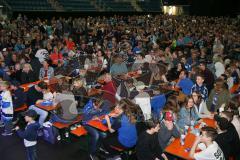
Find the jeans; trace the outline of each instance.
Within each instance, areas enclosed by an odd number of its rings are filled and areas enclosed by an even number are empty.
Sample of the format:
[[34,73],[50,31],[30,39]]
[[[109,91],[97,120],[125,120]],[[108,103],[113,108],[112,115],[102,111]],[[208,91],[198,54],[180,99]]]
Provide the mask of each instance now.
[[12,133],[12,129],[13,127],[12,122],[12,118],[8,119],[2,117],[4,116],[1,116],[1,121],[4,125],[4,129],[5,133]]
[[36,149],[36,145],[28,147],[26,147],[27,155],[27,160],[37,160],[37,154]]
[[86,125],[87,126],[84,126],[86,130],[87,130],[89,135],[91,136],[89,144],[90,148],[90,154],[92,154],[96,153],[97,150],[99,146],[100,142],[100,140],[106,137],[106,133],[99,131],[96,129],[90,126]]
[[40,117],[39,118],[39,122],[40,126],[42,126],[48,115],[48,112],[41,109],[33,105],[32,104],[29,108],[29,109],[34,110],[35,110]]
[[56,114],[52,114],[50,120],[48,120],[52,123],[55,122],[66,123],[70,123],[74,121],[65,120],[61,118],[57,115]]

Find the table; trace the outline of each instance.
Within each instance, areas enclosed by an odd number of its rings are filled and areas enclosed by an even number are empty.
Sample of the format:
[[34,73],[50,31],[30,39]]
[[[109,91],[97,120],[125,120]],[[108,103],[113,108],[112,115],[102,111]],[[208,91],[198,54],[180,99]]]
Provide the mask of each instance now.
[[57,106],[56,105],[46,106],[41,105],[41,101],[40,103],[36,103],[35,106],[46,111],[50,111],[55,110]]
[[100,130],[104,132],[108,131],[108,127],[103,124],[100,120],[91,120],[87,122],[88,125],[95,128]]
[[[42,81],[46,82],[44,83],[47,83],[49,89],[52,91],[54,90],[54,86],[58,83],[58,79],[54,77],[55,78],[53,78],[49,80],[46,79]],[[29,83],[24,84],[20,86],[20,87],[24,89],[24,92],[27,92],[29,89],[30,88],[35,85],[39,83],[40,81],[41,83],[40,79],[39,81],[37,81]]]
[[26,92],[30,89],[29,88],[39,83],[41,81],[37,81],[35,82],[27,83],[20,86],[20,87],[24,89],[24,92]]
[[[191,148],[195,140],[196,136],[189,131],[187,135],[186,134],[185,143],[183,146],[180,143],[180,138],[176,138],[171,144],[166,147],[165,152],[166,152],[175,156],[182,158],[182,159],[191,160],[190,155],[189,157],[190,151],[186,151],[187,147],[188,148],[192,149]],[[208,126],[212,127],[215,127],[215,121],[213,119],[205,118],[204,117],[203,122],[205,122]],[[196,127],[197,128],[199,127],[199,123]]]

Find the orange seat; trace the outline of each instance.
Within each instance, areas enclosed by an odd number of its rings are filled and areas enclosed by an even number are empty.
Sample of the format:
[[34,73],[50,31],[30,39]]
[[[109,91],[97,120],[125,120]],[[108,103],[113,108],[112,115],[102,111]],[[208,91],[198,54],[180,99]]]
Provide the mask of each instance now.
[[13,110],[16,112],[24,111],[28,109],[28,106],[25,104],[22,105],[22,106],[15,109]]
[[82,126],[80,127],[79,127],[76,129],[71,131],[71,133],[79,137],[83,135],[86,135],[87,134],[87,130]]

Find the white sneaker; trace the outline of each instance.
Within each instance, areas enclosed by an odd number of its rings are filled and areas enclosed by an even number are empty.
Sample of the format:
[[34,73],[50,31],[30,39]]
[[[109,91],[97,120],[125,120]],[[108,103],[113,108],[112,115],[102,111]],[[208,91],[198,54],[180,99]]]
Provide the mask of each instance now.
[[90,154],[90,156],[89,156],[91,160],[99,160],[99,158],[97,156]]

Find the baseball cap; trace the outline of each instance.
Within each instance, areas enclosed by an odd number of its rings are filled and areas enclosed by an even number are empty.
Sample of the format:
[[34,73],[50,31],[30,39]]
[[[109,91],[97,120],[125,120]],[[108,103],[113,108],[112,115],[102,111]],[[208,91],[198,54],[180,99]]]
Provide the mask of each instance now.
[[171,112],[167,111],[166,113],[165,111],[164,119],[167,121],[173,121],[173,114]]
[[23,116],[26,116],[34,118],[33,119],[37,118],[37,112],[34,110],[29,110],[25,112],[24,111]]

